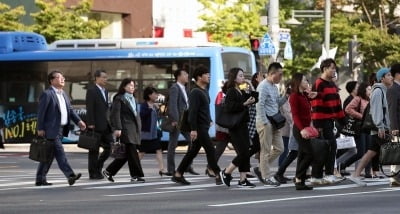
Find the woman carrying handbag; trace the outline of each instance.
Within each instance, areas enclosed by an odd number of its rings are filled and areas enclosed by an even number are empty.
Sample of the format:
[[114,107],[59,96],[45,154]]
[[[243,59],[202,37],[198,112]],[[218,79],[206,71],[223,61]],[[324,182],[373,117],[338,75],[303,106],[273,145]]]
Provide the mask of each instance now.
[[113,178],[126,162],[128,162],[130,175],[131,175],[131,182],[144,183],[145,181],[143,178],[144,176],[137,150],[137,145],[140,145],[141,139],[140,135],[141,131],[141,126],[140,115],[138,114],[136,102],[134,95],[135,87],[134,79],[126,78],[121,81],[118,91],[113,100],[110,118],[112,128],[114,131],[114,136],[120,139],[121,143],[125,144],[126,150],[126,157],[113,160],[103,172],[103,174],[110,182],[114,182]]
[[298,157],[296,169],[295,184],[296,190],[312,190],[313,188],[306,185],[305,183],[307,170],[310,166],[313,160],[313,154],[311,145],[310,140],[310,134],[306,128],[311,126],[311,105],[309,99],[315,98],[317,96],[316,92],[311,92],[310,90],[308,81],[304,75],[300,73],[294,73],[292,81],[292,92],[290,96],[289,101],[292,113],[293,123],[294,121],[292,133],[294,137],[298,143]]
[[240,177],[238,184],[239,187],[251,188],[256,186],[254,184],[248,181],[246,175],[250,170],[250,157],[249,150],[250,144],[247,123],[249,121],[248,106],[254,103],[256,100],[254,97],[250,96],[243,91],[240,90],[239,86],[245,82],[243,70],[240,68],[232,68],[228,74],[227,91],[225,99],[224,107],[224,111],[237,114],[242,114],[243,116],[239,122],[229,129],[229,134],[231,137],[231,142],[235,149],[237,155],[226,169],[220,172],[223,183],[229,187],[232,179],[231,174],[236,167],[239,167]]

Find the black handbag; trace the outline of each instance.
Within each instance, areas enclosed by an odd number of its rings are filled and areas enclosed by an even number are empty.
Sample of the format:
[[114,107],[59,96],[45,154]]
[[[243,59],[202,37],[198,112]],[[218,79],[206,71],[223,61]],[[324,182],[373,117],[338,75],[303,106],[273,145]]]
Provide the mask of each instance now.
[[353,136],[360,135],[361,133],[361,131],[362,121],[358,119],[353,118],[349,116],[350,117],[347,117],[345,126],[341,129],[341,133],[347,136]]
[[234,128],[238,125],[239,125],[243,118],[247,112],[248,111],[235,112],[237,113],[226,112],[223,105],[217,105],[215,106],[216,118],[216,124],[217,124],[222,127],[230,129]]
[[126,154],[126,146],[123,142],[122,144],[119,139],[116,142],[112,143],[111,148],[111,154],[110,156],[116,159],[122,159],[127,157]]
[[392,177],[396,176],[400,174],[400,170],[396,172],[391,172],[391,174],[386,174],[383,169],[384,164],[385,165],[400,165],[400,145],[398,137],[397,138],[397,142],[389,142],[382,145],[381,145],[380,149],[379,160],[380,169],[383,174],[388,177]]
[[310,139],[310,142],[312,150],[313,157],[315,162],[321,163],[325,163],[327,158],[330,146],[330,140],[328,139],[324,139],[322,133],[316,138]]
[[94,131],[92,130],[90,130],[85,131],[81,131],[78,141],[77,146],[81,148],[90,150],[95,149],[97,149],[99,146],[98,140],[99,140],[100,135]]
[[286,118],[278,111],[279,112],[271,116],[269,116],[267,115],[268,120],[271,122],[272,126],[276,129],[280,129],[285,126],[286,120]]
[[49,163],[53,160],[54,156],[54,142],[48,140],[43,137],[34,137],[30,145],[29,155],[29,159],[36,161],[45,163]]
[[167,115],[164,115],[160,116],[160,129],[163,131],[169,132],[173,132],[174,131],[176,127],[174,126],[172,126],[172,121]]
[[365,110],[364,110],[362,122],[362,126],[361,127],[363,131],[366,131],[377,130],[377,128],[373,122],[372,117],[372,115],[370,113],[370,105],[368,102],[368,104]]
[[167,111],[168,113],[168,107],[167,109],[168,103],[168,97],[166,103],[161,106],[160,109],[159,119],[160,123],[159,122],[161,131],[172,132],[177,128],[174,126],[172,126],[172,122],[173,122],[169,117]]
[[[370,103],[368,103],[365,110],[364,111],[362,121],[362,130],[368,132],[372,130],[378,130],[378,129],[374,123],[372,117],[372,116],[370,113]],[[384,123],[386,123],[385,118],[386,108],[383,108],[383,113]],[[382,106],[384,106],[384,95],[382,90],[381,89],[382,95]]]

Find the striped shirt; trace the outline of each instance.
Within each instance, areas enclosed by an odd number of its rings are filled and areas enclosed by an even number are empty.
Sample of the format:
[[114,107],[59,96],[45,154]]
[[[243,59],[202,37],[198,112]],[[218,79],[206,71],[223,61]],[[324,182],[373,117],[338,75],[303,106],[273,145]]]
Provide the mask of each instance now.
[[334,82],[323,80],[322,78],[318,78],[313,86],[312,90],[318,93],[317,97],[311,101],[312,111],[311,117],[313,121],[314,126],[318,128],[323,126],[324,120],[343,119],[345,115],[344,114],[339,94],[338,93],[338,89]]

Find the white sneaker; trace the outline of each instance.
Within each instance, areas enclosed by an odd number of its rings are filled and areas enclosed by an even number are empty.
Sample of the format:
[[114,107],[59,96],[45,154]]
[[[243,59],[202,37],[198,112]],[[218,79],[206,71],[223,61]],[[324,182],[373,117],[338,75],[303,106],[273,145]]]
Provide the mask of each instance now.
[[356,177],[350,176],[349,179],[350,180],[356,184],[361,187],[366,186],[367,186],[367,183],[366,183],[362,181],[362,177]]
[[344,180],[346,178],[342,177],[338,177],[334,175],[330,175],[326,176],[322,179],[326,181],[326,183],[332,184],[340,182]]
[[324,179],[320,178],[316,178],[312,177],[310,180],[310,183],[313,185],[322,185],[326,184],[326,181]]

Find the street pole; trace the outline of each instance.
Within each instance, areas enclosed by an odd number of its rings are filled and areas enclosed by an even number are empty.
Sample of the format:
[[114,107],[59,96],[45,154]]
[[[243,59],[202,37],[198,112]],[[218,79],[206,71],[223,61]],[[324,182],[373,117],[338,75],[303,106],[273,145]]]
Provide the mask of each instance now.
[[324,45],[327,55],[327,57],[329,57],[328,55],[330,47],[330,28],[331,10],[331,1],[329,0],[325,0],[325,20],[324,41]]
[[268,15],[268,26],[269,34],[271,37],[273,45],[274,43],[275,49],[275,54],[272,55],[272,60],[273,62],[277,60],[277,58],[279,50],[279,6],[279,0],[270,0],[269,2]]

